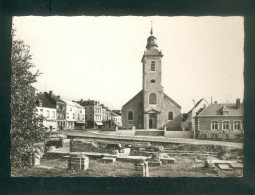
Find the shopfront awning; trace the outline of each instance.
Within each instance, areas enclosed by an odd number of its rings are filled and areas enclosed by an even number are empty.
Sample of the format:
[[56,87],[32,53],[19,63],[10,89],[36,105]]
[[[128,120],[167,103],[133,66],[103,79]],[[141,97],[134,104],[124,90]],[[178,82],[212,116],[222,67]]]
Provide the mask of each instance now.
[[102,126],[104,124],[101,122],[95,122],[97,126]]
[[85,121],[75,121],[76,123],[81,124],[85,124]]

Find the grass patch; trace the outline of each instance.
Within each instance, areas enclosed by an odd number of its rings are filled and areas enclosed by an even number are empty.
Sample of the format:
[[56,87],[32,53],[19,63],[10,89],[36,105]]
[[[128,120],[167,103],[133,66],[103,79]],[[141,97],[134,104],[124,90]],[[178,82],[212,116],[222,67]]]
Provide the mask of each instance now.
[[[43,159],[41,165],[52,167],[52,169],[41,168],[31,167],[26,167],[26,169],[18,168],[12,168],[12,176],[17,177],[24,177],[28,176],[39,177],[135,177],[139,176],[135,170],[135,164],[133,163],[116,161],[115,163],[103,163],[99,160],[90,160],[89,164],[89,168],[85,171],[73,170],[67,170],[67,160],[49,160]],[[177,159],[175,164],[164,164],[158,167],[149,167],[149,173],[150,177],[239,177],[243,175],[243,170],[223,171],[216,167],[215,169],[208,169],[204,168],[204,163],[195,163],[193,158],[189,157],[177,156],[173,157]]]

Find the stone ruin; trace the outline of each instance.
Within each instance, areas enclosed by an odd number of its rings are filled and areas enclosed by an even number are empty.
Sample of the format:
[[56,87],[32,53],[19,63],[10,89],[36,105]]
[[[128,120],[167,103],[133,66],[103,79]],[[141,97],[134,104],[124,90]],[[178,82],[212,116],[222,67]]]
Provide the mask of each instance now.
[[148,161],[143,161],[145,162],[139,162],[135,164],[135,170],[138,177],[149,177],[149,166]]
[[23,165],[26,166],[38,166],[40,165],[40,161],[44,154],[44,143],[37,143],[33,145],[33,149],[24,153],[21,159]]
[[68,169],[71,170],[82,170],[84,171],[88,169],[89,167],[89,156],[88,158],[85,154],[81,153],[76,154],[72,153],[70,153],[70,156],[67,156],[68,162]]
[[58,152],[69,153],[70,151],[70,139],[67,139],[67,136],[63,134],[51,134],[45,141],[45,152]]

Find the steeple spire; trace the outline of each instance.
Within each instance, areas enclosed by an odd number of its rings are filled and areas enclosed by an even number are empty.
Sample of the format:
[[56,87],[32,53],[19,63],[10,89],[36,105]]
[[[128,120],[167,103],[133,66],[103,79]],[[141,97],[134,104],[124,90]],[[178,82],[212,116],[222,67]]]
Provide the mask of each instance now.
[[150,34],[153,35],[153,24],[151,20],[151,29]]

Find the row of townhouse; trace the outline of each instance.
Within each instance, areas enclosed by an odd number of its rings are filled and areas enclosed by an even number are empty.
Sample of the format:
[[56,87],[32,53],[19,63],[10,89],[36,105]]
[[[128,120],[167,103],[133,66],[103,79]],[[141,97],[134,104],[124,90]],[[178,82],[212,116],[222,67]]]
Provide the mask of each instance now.
[[183,130],[189,131],[193,131],[193,138],[203,139],[226,140],[243,139],[243,127],[244,109],[244,105],[240,101],[240,99],[236,99],[236,103],[218,103],[216,102],[209,104],[205,99],[201,99],[187,114],[183,114],[182,125]]
[[84,129],[85,125],[85,109],[77,103],[63,100],[58,96],[54,95],[51,90],[49,93],[45,92],[36,94],[35,99],[37,111],[37,114],[41,115],[46,119],[43,121],[43,125],[51,131],[61,130],[59,131],[61,131],[65,129]]
[[[85,112],[86,128],[95,128],[110,127],[114,125],[115,125],[121,126],[122,124],[120,120],[119,122],[119,118],[121,121],[121,115],[117,114],[112,111],[107,107],[103,104],[99,103],[101,102],[97,100],[86,100],[81,99],[81,100],[76,102],[85,108]],[[118,121],[117,123],[114,121]]]
[[67,101],[60,98],[60,97],[53,94],[51,90],[49,93],[45,92],[36,94],[35,98],[37,109],[37,113],[45,117],[45,119],[43,123],[45,127],[52,131],[60,130],[60,131],[68,129],[75,129],[96,128],[109,127],[113,125],[122,126],[121,119],[121,114],[113,112],[107,107],[100,103],[100,101],[92,100],[83,101],[83,98],[79,101]]

